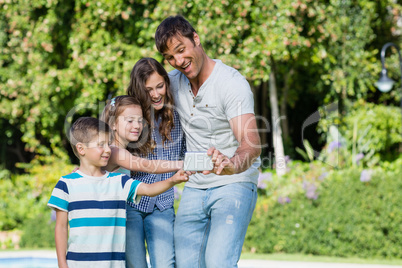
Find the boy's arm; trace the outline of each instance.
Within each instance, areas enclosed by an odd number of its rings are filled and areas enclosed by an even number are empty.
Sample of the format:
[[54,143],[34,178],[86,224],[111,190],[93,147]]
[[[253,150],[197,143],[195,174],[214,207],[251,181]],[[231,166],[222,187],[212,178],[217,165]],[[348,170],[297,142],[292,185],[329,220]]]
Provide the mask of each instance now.
[[111,147],[112,152],[110,157],[109,162],[106,168],[109,171],[113,171],[117,166],[133,171],[137,171],[149,173],[154,173],[158,174],[177,171],[183,167],[183,161],[178,161],[156,160],[150,160],[136,156],[132,155],[128,150],[115,147]]
[[55,233],[56,255],[57,253],[58,264],[59,268],[68,268],[67,262],[66,259],[67,245],[68,239],[68,213],[64,211],[57,209],[56,210],[56,220]]
[[179,183],[185,182],[189,180],[188,175],[185,171],[181,170],[178,171],[178,172],[171,177],[166,180],[150,184],[142,183],[138,186],[137,193],[137,195],[146,196],[152,196],[150,197],[156,196],[166,191],[175,185]]

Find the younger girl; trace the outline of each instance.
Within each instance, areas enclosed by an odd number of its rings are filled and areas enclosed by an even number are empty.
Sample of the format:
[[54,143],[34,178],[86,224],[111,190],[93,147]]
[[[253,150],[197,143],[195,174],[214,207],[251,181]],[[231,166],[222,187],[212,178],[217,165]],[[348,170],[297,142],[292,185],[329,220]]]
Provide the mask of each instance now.
[[144,154],[152,150],[152,142],[150,138],[150,134],[148,130],[143,131],[144,125],[148,120],[144,120],[142,109],[139,101],[133,97],[125,95],[113,98],[105,107],[101,116],[101,120],[108,124],[112,130],[111,155],[105,170],[128,174],[130,177],[130,170],[157,173],[170,172],[179,170],[183,164],[182,161],[151,161],[134,155],[131,153]]
[[[174,108],[173,98],[170,89],[170,81],[167,73],[161,64],[152,58],[143,58],[136,63],[131,72],[130,84],[127,90],[128,95],[137,97],[143,105],[144,113],[148,117],[152,117],[150,122],[152,131],[152,137],[156,145],[153,153],[146,155],[148,159],[178,160],[183,157],[185,149],[185,142],[178,115]],[[146,268],[146,247],[149,254],[151,266],[156,267],[175,268],[175,255],[173,237],[173,229],[175,214],[173,206],[174,200],[174,193],[171,189],[156,197],[143,197],[138,205],[131,203],[127,207],[126,240],[126,267],[133,268]],[[173,175],[171,173],[161,174],[151,174],[139,172],[132,178],[147,183],[152,183],[165,180]]]

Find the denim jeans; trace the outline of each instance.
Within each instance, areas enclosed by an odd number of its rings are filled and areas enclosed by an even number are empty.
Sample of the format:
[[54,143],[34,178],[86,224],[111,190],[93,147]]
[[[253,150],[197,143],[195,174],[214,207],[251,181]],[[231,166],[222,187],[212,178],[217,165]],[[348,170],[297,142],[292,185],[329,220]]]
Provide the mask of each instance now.
[[174,268],[175,262],[175,257],[173,235],[173,228],[175,217],[174,207],[161,211],[155,206],[153,213],[148,213],[142,212],[128,205],[127,204],[126,236],[126,267],[147,268],[145,240],[146,242],[150,259],[150,263],[153,268],[160,268],[169,267]]
[[198,189],[186,187],[183,192],[176,218],[174,230],[174,234],[176,257],[176,268],[217,268],[236,267],[240,256],[246,232],[254,210],[257,198],[257,189],[255,184],[246,182],[244,183],[233,183],[223,186],[206,189]]

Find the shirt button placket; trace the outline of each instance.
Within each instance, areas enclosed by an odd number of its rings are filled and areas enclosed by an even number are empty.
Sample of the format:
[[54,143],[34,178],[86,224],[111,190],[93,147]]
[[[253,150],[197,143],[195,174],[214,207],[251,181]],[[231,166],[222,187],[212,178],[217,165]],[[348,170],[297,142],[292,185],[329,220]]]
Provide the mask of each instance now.
[[192,92],[190,83],[188,83],[189,92],[192,97],[193,101],[193,104],[190,115],[192,116],[194,115],[193,111],[195,107],[195,103],[194,102],[195,98]]

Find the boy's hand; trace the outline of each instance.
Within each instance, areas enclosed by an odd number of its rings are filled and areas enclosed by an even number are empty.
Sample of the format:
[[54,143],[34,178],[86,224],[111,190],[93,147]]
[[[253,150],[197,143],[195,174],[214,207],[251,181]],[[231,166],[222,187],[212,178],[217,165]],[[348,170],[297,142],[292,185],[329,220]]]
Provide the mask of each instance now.
[[183,182],[187,182],[189,179],[189,174],[183,170],[180,170],[174,174],[171,178],[171,181],[175,184],[181,183]]

